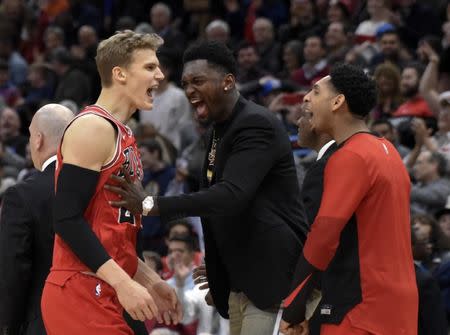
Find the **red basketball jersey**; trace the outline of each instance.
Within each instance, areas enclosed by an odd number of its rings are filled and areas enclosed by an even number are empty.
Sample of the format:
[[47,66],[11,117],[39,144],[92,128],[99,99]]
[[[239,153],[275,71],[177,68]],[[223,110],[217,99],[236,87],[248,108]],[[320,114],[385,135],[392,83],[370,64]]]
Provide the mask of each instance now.
[[[112,207],[108,202],[112,200],[118,200],[119,196],[103,188],[112,174],[121,175],[122,168],[127,171],[133,180],[142,179],[143,173],[139,154],[135,139],[130,128],[120,122],[105,110],[95,105],[86,107],[75,119],[86,114],[94,114],[109,120],[115,127],[117,131],[117,137],[115,154],[112,160],[102,167],[95,192],[85,212],[84,217],[105,248],[108,253],[132,278],[137,270],[136,240],[138,231],[141,227],[141,215],[134,216],[126,209]],[[76,272],[85,271],[91,271],[86,265],[81,262],[71,249],[57,234],[54,242],[53,263],[48,279],[50,281],[64,281]],[[63,158],[61,154],[62,140],[57,155],[57,163],[55,177],[57,179],[63,163]]]

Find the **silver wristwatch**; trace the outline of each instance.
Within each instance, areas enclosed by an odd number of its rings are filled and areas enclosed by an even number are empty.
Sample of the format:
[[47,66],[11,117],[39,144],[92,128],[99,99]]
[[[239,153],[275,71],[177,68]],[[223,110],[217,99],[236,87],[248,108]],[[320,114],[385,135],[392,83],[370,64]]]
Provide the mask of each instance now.
[[152,196],[147,196],[142,202],[142,209],[143,207],[142,215],[147,216],[150,211],[151,211],[154,206],[154,200]]

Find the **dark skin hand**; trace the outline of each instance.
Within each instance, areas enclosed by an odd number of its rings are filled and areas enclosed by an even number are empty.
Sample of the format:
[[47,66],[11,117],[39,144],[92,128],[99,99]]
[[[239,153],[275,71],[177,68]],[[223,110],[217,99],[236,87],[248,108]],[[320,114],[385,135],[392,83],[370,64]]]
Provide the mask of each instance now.
[[[121,177],[114,175],[110,176],[111,183],[104,186],[104,188],[120,196],[120,200],[116,201],[111,201],[109,202],[112,206],[117,207],[121,207],[125,208],[135,215],[139,215],[142,214],[142,202],[148,195],[145,191],[139,179],[134,182],[132,181],[130,176],[126,170],[121,170],[125,177]],[[151,211],[146,215],[150,216],[155,216],[159,215],[159,209],[155,200],[154,206]]]
[[194,269],[193,274],[194,283],[197,284],[203,284],[199,286],[199,289],[202,290],[208,289],[208,291],[205,297],[205,300],[208,306],[215,306],[212,297],[211,293],[209,289],[209,285],[207,279],[206,268],[204,264],[203,264],[198,267]]

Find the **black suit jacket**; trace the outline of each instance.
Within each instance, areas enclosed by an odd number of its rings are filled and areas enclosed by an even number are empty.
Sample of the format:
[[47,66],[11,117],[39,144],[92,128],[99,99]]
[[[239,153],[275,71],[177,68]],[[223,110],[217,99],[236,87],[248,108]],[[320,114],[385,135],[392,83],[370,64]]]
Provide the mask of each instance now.
[[329,158],[337,149],[336,143],[333,143],[326,151],[322,157],[317,161],[313,162],[306,172],[302,187],[302,199],[309,225],[313,223],[316,216],[318,212],[320,207],[323,190],[323,180],[325,167],[327,162]]
[[17,184],[6,191],[3,198],[0,227],[0,325],[10,327],[16,331],[20,326],[22,334],[45,334],[40,308],[42,290],[51,265],[52,259],[54,235],[52,224],[52,200],[54,193],[54,179],[55,163],[51,163],[43,172],[36,173],[24,181]]
[[416,280],[418,288],[419,298],[418,332],[418,335],[447,335],[447,322],[444,305],[441,296],[439,287],[437,282],[428,271],[422,269],[416,265],[415,266]]
[[278,304],[288,295],[294,269],[308,230],[301,201],[291,147],[287,134],[282,125],[268,110],[240,97],[229,120],[214,126],[214,132],[220,139],[217,149],[213,181],[213,185],[209,186],[205,171],[208,161],[206,155],[200,192],[174,197],[162,197],[157,199],[161,215],[167,220],[188,216],[201,216],[204,232],[206,253],[205,260],[209,285],[215,305],[222,316],[228,317],[228,299],[230,290],[241,291],[260,309],[265,309]]

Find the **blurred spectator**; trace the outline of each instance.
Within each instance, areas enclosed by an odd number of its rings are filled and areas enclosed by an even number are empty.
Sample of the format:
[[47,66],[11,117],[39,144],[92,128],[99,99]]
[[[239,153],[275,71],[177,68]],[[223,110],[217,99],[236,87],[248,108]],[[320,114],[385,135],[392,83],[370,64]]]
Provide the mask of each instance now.
[[10,150],[24,158],[26,146],[28,142],[28,138],[20,133],[21,126],[21,122],[18,113],[13,109],[9,108],[5,108],[1,111],[0,118],[0,139],[6,147],[6,150]]
[[8,63],[11,81],[16,86],[20,85],[24,83],[27,77],[28,64],[27,63],[17,50],[17,43],[15,37],[9,32],[4,32],[8,35],[3,35],[0,31],[0,58]]
[[414,213],[434,213],[445,205],[447,198],[450,194],[450,181],[445,176],[447,163],[444,157],[439,153],[427,151],[424,151],[420,153],[414,166],[414,176],[417,182],[412,186],[411,193],[411,211]]
[[51,62],[54,70],[58,77],[58,83],[55,94],[55,100],[58,101],[69,99],[77,103],[78,107],[82,107],[91,102],[91,86],[88,78],[84,73],[73,66],[74,62],[73,58],[68,50],[64,48],[58,48],[53,51],[51,56],[52,60]]
[[329,24],[339,22],[347,25],[350,21],[352,12],[351,4],[351,0],[330,0],[327,12],[327,19]]
[[301,67],[301,64],[303,64],[303,45],[300,41],[296,40],[291,40],[286,43],[283,47],[282,63],[283,65],[282,72],[278,75],[283,79],[288,79],[292,78],[294,72]]
[[[170,267],[174,269],[174,276],[166,281],[176,289],[178,298],[179,298],[183,308],[183,319],[179,325],[168,327],[164,325],[157,325],[155,330],[149,329],[151,335],[190,335],[201,334],[208,335],[212,334],[212,323],[213,309],[206,304],[205,298],[206,292],[200,290],[195,284],[192,276],[194,267],[194,246],[192,236],[188,235],[174,235],[169,240],[168,245],[169,251],[167,259]],[[162,331],[166,329],[172,331]]]
[[280,68],[280,64],[279,60],[280,56],[281,48],[278,42],[275,41],[274,28],[273,24],[269,19],[265,18],[257,18],[253,25],[253,32],[255,43],[256,49],[259,55],[259,67],[272,74],[276,74]]
[[9,148],[5,147],[5,146],[0,140],[0,163],[3,167],[3,176],[6,177],[18,178],[18,176],[21,170],[26,167],[27,162],[23,157],[19,155],[14,152]]
[[51,61],[51,52],[56,49],[65,46],[65,38],[63,29],[59,27],[55,26],[49,26],[44,33],[44,43],[45,45],[44,54],[38,56],[36,61],[47,62]]
[[244,84],[253,81],[258,80],[269,73],[264,69],[259,66],[260,58],[255,46],[247,42],[242,42],[239,46],[237,52],[238,71],[236,77],[237,82],[240,84]]
[[5,104],[10,107],[15,107],[20,99],[20,93],[17,87],[12,83],[10,75],[8,63],[5,61],[0,59],[0,98],[2,98]]
[[[203,252],[199,251],[199,243],[197,243],[198,235],[188,220],[184,219],[180,219],[171,221],[168,225],[165,242],[168,249],[170,239],[176,236],[192,236],[194,241],[194,251],[195,249],[194,258],[194,263],[196,267],[202,264],[204,255]],[[161,257],[163,267],[162,274],[162,279],[170,279],[173,275],[173,267],[171,267],[168,261],[168,256]],[[162,254],[167,256],[167,250]]]
[[205,31],[205,36],[208,41],[210,41],[214,40],[229,45],[230,41],[230,27],[225,21],[218,19],[212,21],[206,26]]
[[182,55],[181,54],[184,49],[186,45],[186,40],[184,34],[180,32],[174,27],[171,25],[172,15],[172,11],[169,6],[161,2],[160,2],[153,5],[150,12],[150,22],[156,33],[161,36],[164,40],[164,47],[169,49],[176,50],[178,54]]
[[401,101],[400,86],[401,74],[397,67],[389,63],[384,63],[376,67],[374,77],[377,85],[378,93],[376,106],[374,108],[371,113],[371,117],[375,120],[383,118],[390,118],[399,106]]
[[322,40],[320,36],[311,36],[306,39],[303,52],[305,62],[300,69],[296,70],[293,74],[292,79],[299,85],[303,88],[309,89],[315,81],[329,74],[329,67],[327,61],[325,57],[326,50]]
[[140,111],[139,115],[141,123],[151,123],[161,135],[170,140],[174,147],[178,150],[181,148],[181,129],[188,124],[192,124],[192,113],[190,105],[183,91],[172,82],[170,80],[172,76],[175,65],[174,61],[171,55],[167,53],[167,49],[164,47],[159,50],[158,55],[161,70],[164,75],[164,79],[160,82],[158,87],[153,93],[153,102],[154,108],[150,111]]
[[297,39],[303,42],[308,36],[315,35],[321,35],[324,29],[320,21],[318,16],[316,4],[314,0],[292,0],[290,7],[290,19],[289,23],[282,25],[279,30],[279,39],[282,44],[290,40]]
[[76,41],[77,33],[80,27],[86,25],[92,25],[98,34],[101,31],[102,27],[101,13],[92,3],[84,0],[68,0],[70,5],[68,9],[60,14],[55,20],[56,25],[62,26],[66,33],[66,42],[72,44]]
[[383,137],[390,141],[395,147],[399,153],[402,158],[409,154],[410,150],[406,147],[400,144],[397,138],[396,130],[390,122],[386,119],[379,119],[374,122],[371,126],[371,131],[377,134],[381,137]]
[[91,96],[98,96],[101,89],[100,77],[97,70],[95,59],[98,43],[98,37],[97,33],[92,26],[86,25],[85,26],[81,26],[78,32],[78,44],[73,44],[70,50],[72,57],[77,68],[85,73],[89,78],[91,86]]
[[[44,101],[48,101],[53,98],[55,86],[54,78],[48,65],[43,63],[35,63],[30,66],[24,91],[23,99],[23,103],[30,106],[36,107]],[[31,121],[31,118],[28,120]]]
[[360,23],[356,29],[355,34],[355,43],[362,43],[366,41],[372,42],[376,42],[376,33],[379,27],[380,27],[384,24],[389,22],[390,15],[390,11],[388,5],[388,0],[367,0],[367,11],[369,15],[369,19],[364,21]]
[[418,289],[419,299],[418,326],[418,335],[447,335],[447,323],[444,305],[442,302],[439,286],[437,282],[430,273],[419,261],[426,258],[429,252],[429,246],[430,244],[428,238],[417,236],[417,232],[413,230],[412,233],[412,247],[415,264],[416,280]]
[[349,43],[349,32],[350,34],[349,26],[342,22],[333,22],[328,25],[324,40],[327,51],[326,56],[328,64],[331,66],[337,63],[344,62],[346,55],[350,48]]
[[[162,161],[162,149],[158,142],[155,139],[151,140],[143,141],[139,143],[139,148],[144,174],[142,181],[142,184],[147,193],[156,196],[164,195],[168,185],[175,175],[175,169]],[[164,252],[164,234],[165,230],[159,217],[144,216],[142,220],[143,228],[143,250],[149,250],[156,251],[160,253]]]
[[420,63],[410,63],[404,67],[402,72],[400,85],[400,89],[402,96],[406,101],[394,112],[393,116],[397,117],[404,116],[433,117],[433,114],[425,100],[419,95],[419,85],[421,77],[423,73],[423,69]]
[[371,69],[373,69],[378,65],[382,63],[389,62],[397,66],[401,70],[405,67],[406,63],[411,59],[409,55],[401,48],[401,44],[399,34],[394,30],[390,28],[387,28],[378,34],[377,33],[377,38],[380,48],[380,52],[373,57],[370,63]]

